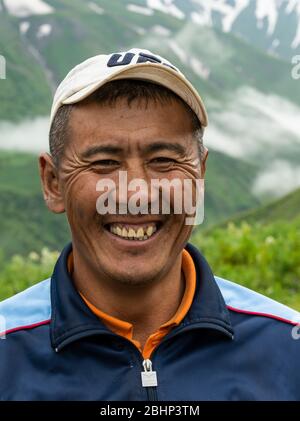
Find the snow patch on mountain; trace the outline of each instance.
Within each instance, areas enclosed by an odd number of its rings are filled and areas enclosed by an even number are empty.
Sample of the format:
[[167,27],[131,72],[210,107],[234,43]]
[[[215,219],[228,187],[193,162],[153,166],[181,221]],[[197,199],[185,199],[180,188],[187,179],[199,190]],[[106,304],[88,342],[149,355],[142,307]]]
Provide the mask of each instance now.
[[170,39],[168,42],[169,46],[171,49],[184,65],[188,63],[188,56],[185,50],[174,40]]
[[292,46],[293,49],[296,49],[300,44],[300,0],[289,0],[289,1],[285,10],[286,14],[290,14],[293,12],[295,12],[297,14],[298,18],[298,22],[297,31],[294,39],[291,46]]
[[256,18],[259,24],[258,28],[263,28],[263,21],[266,19],[268,23],[267,33],[270,37],[274,32],[278,17],[278,12],[277,8],[278,4],[278,0],[256,0],[256,13],[255,11]]
[[170,36],[171,34],[171,30],[163,26],[159,25],[156,25],[152,27],[152,33],[153,31],[156,35],[165,36]]
[[42,15],[52,13],[54,10],[54,8],[42,0],[3,0],[4,5],[10,14],[19,17],[27,17],[33,15]]
[[46,37],[50,35],[52,31],[52,26],[49,24],[46,23],[39,26],[41,27],[38,28],[37,35],[36,33],[37,38],[42,38]]
[[202,61],[195,57],[191,57],[190,60],[190,65],[194,73],[202,78],[202,79],[207,80],[209,79],[210,74],[210,70]]
[[137,26],[133,26],[132,24],[131,29],[134,30],[137,34],[142,36],[146,34],[147,30],[146,32],[145,28]]
[[173,2],[173,0],[147,0],[147,6],[151,9],[159,11],[173,16],[176,18],[180,19],[184,19],[185,17],[185,13],[176,6]]
[[237,18],[245,8],[249,6],[250,0],[235,0],[235,3],[233,4],[227,0],[192,0],[193,3],[197,4],[198,7],[196,11],[192,12],[191,17],[194,22],[202,25],[206,25],[213,26],[213,13],[217,13],[221,15],[222,23],[222,28],[224,32],[230,32],[233,24]]
[[21,34],[26,34],[26,33],[29,29],[30,27],[30,23],[28,21],[24,21],[20,23],[19,28]]
[[210,73],[210,69],[198,58],[189,54],[174,40],[170,39],[169,41],[168,39],[168,44],[171,49],[175,55],[179,58],[181,62],[191,68],[195,74],[205,80],[209,79]]
[[105,13],[104,9],[97,4],[93,2],[89,2],[88,5],[89,9],[96,13],[96,14],[103,15]]
[[149,16],[153,15],[154,12],[153,11],[151,8],[144,7],[133,4],[127,4],[126,7],[128,11],[141,14],[144,15]]

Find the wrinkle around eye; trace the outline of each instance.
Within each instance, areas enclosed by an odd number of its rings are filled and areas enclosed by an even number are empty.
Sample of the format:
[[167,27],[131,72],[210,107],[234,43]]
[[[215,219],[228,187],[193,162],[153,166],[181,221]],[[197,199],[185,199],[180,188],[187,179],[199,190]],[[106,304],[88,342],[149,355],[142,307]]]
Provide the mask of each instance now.
[[87,163],[79,159],[77,155],[76,154],[72,154],[72,158],[68,157],[63,164],[61,168],[61,178],[63,185],[63,187],[66,193],[69,191],[83,173],[87,173],[89,170]]

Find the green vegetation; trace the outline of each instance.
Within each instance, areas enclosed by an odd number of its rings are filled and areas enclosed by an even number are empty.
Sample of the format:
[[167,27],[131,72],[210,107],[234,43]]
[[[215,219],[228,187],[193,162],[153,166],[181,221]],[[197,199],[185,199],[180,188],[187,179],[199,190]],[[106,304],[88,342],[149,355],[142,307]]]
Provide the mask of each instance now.
[[43,248],[39,254],[32,252],[25,258],[17,254],[7,261],[0,252],[0,301],[9,297],[21,291],[22,291],[36,283],[49,277],[52,271],[59,254],[58,252],[50,252],[47,248]]
[[201,251],[208,261],[215,275],[228,279],[257,291],[300,311],[300,212],[297,217],[293,222],[289,220],[280,220],[267,224],[255,223],[251,225],[246,222],[228,223],[226,227],[219,227],[204,231],[198,230],[193,236],[192,241]]

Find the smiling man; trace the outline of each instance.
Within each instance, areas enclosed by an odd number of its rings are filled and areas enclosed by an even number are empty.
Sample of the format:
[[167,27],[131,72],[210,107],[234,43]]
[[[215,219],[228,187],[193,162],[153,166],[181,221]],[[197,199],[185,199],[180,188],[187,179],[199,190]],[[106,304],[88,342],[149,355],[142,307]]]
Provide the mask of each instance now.
[[[197,195],[197,183],[204,180],[208,150],[202,144],[203,131],[207,124],[207,116],[201,97],[180,71],[165,59],[148,51],[133,49],[127,52],[96,56],[76,66],[61,83],[55,95],[51,114],[50,153],[41,154],[39,163],[45,201],[51,212],[59,213],[66,212],[73,239],[62,252],[50,278],[1,303],[0,314],[5,323],[5,340],[0,341],[0,396],[2,400],[300,400],[299,343],[297,334],[299,315],[296,311],[232,282],[213,276],[211,269],[199,251],[188,242],[193,228],[187,221],[188,216],[196,217],[201,200]],[[190,214],[183,205],[177,213],[176,207],[188,198],[197,205]],[[172,187],[166,192],[159,183],[153,190],[148,188],[155,179]],[[107,203],[113,198],[113,205],[107,213]]]

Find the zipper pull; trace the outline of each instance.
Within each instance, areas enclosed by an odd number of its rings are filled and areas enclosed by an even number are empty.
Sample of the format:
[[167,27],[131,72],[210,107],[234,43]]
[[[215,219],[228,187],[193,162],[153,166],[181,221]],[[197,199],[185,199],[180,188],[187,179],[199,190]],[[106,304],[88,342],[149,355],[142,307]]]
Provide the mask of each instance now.
[[144,370],[145,371],[141,372],[142,386],[145,387],[156,387],[158,384],[157,379],[157,375],[156,371],[152,371],[152,364],[151,360],[147,359],[143,361],[143,366]]

